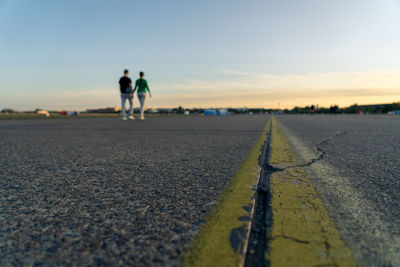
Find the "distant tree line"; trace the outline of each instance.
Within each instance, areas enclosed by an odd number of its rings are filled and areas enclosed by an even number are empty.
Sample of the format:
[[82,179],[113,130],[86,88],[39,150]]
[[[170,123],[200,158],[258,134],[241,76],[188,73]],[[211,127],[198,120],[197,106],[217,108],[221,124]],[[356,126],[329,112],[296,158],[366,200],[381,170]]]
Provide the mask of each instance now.
[[[275,112],[278,110],[274,109],[256,108],[222,108],[226,110],[231,114],[248,114],[250,113],[255,114],[266,113]],[[184,114],[185,111],[188,111],[192,114],[201,114],[208,109],[200,108],[184,108],[180,105],[179,107],[168,110],[170,113],[179,114]],[[160,113],[167,111],[165,110],[164,110],[160,109]],[[218,108],[210,108],[213,109],[220,109]]]
[[[278,109],[254,108],[224,108],[231,114],[253,114],[276,113],[303,114],[340,114],[345,113],[349,114],[362,113],[369,113],[373,114],[380,113],[387,113],[393,111],[400,111],[400,102],[396,103],[371,105],[360,105],[354,104],[348,107],[341,108],[337,105],[333,105],[329,107],[321,107],[312,105],[303,107],[299,107],[297,106],[291,109],[286,109],[282,110]],[[202,114],[207,109],[201,108],[185,108],[180,106],[175,108],[168,108],[150,109],[145,112],[148,113],[171,114],[183,114],[188,111],[192,114]],[[85,112],[87,113],[120,113],[120,108],[101,108],[99,109],[90,109]],[[16,113],[19,112],[12,109],[6,108],[1,110],[1,113]],[[41,109],[37,109],[34,111],[25,111],[25,113],[36,113]],[[135,112],[138,112],[138,108],[135,108]]]
[[396,110],[400,110],[400,102],[398,103],[387,104],[367,105],[360,105],[354,104],[348,107],[341,108],[337,105],[333,105],[329,108],[325,107],[321,107],[312,105],[303,107],[297,107],[297,106],[292,109],[285,109],[283,112],[293,114],[310,114],[315,113],[320,114],[324,113],[331,114],[344,113],[348,114],[365,113],[370,113],[374,114],[381,113],[387,113]]
[[12,109],[6,108],[7,109],[3,109],[2,108],[1,113],[14,113],[18,112]]

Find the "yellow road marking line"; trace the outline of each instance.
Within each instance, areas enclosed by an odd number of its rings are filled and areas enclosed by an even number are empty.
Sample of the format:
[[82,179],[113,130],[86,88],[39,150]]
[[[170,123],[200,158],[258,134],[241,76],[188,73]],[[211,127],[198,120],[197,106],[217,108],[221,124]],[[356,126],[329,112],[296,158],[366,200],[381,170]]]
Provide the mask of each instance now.
[[340,234],[330,219],[321,202],[310,181],[301,167],[286,167],[296,165],[296,159],[279,128],[275,119],[273,117],[272,122],[271,151],[270,165],[281,168],[284,170],[273,173],[270,178],[272,197],[271,204],[273,220],[272,228],[269,233],[269,242],[266,257],[272,267],[277,266],[355,266],[354,260],[349,249],[345,246],[340,238]]
[[[184,259],[183,266],[238,266],[242,264],[244,259],[243,253],[245,249],[250,225],[250,221],[244,221],[238,219],[241,217],[252,216],[243,207],[255,206],[252,198],[254,194],[253,188],[257,186],[259,170],[258,160],[261,154],[263,145],[267,137],[270,122],[268,122],[266,127],[236,173],[232,181],[223,194],[208,219],[203,226]],[[241,237],[243,243],[235,250],[231,243],[232,233],[235,229],[245,233]]]

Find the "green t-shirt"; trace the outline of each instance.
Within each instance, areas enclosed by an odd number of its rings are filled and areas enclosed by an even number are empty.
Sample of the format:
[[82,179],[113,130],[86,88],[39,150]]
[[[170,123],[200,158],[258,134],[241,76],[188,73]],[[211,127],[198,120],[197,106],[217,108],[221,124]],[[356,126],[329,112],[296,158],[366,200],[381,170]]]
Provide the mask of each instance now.
[[137,93],[138,92],[139,93],[145,93],[147,89],[148,92],[149,91],[149,87],[147,81],[144,79],[140,79],[142,78],[138,79],[137,79],[135,84],[134,93],[138,87]]

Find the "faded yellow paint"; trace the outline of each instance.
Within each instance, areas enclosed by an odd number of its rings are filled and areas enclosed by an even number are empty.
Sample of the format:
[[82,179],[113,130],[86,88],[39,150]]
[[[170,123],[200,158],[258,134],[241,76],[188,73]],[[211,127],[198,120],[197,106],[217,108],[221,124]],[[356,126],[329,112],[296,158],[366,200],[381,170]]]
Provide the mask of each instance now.
[[263,132],[245,159],[236,173],[231,183],[225,191],[218,203],[205,223],[191,246],[184,259],[183,266],[237,266],[243,262],[243,255],[238,251],[234,251],[230,242],[230,237],[232,230],[245,224],[248,229],[250,224],[239,220],[239,217],[249,215],[242,207],[253,203],[252,197],[255,193],[251,188],[256,186],[259,171],[258,162],[259,157],[262,151],[262,147],[267,137],[267,133],[269,130],[269,122]]
[[296,159],[280,130],[275,119],[272,119],[271,151],[270,164],[282,167],[287,167],[283,171],[275,172],[271,177],[271,183],[272,199],[271,204],[273,215],[273,225],[269,234],[270,241],[268,250],[266,256],[272,267],[275,266],[356,266],[349,249],[345,246],[340,238],[340,235],[324,208],[322,203],[314,189],[310,181],[301,167],[296,167]]

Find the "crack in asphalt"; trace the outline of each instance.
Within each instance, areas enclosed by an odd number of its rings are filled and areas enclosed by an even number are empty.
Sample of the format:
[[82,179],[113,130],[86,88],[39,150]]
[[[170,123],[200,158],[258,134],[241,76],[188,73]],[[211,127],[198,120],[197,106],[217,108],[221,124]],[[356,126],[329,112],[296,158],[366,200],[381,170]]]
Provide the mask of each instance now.
[[280,236],[275,236],[275,238],[282,238],[290,240],[298,243],[305,244],[309,244],[310,242],[311,241],[302,240],[292,237],[284,235],[278,235]]
[[283,168],[279,168],[273,167],[278,171],[283,171],[287,169],[298,167],[308,167],[317,162],[323,160],[326,155],[326,152],[320,147],[325,144],[337,138],[345,135],[349,133],[345,131],[336,131],[338,132],[334,135],[326,138],[322,140],[322,141],[315,145],[314,146],[318,152],[319,154],[319,156],[308,161],[308,162],[300,164],[290,165]]
[[322,140],[322,141],[315,145],[314,146],[316,149],[320,154],[317,158],[311,159],[309,162],[302,164],[297,165],[296,167],[306,167],[311,165],[318,161],[322,160],[326,155],[326,152],[320,147],[325,144],[339,137],[346,135],[348,133],[345,131],[338,131],[335,135],[328,137]]
[[[250,232],[248,239],[248,245],[245,254],[244,266],[258,266],[262,267],[269,266],[270,263],[265,259],[264,252],[266,251],[268,243],[267,234],[268,230],[271,229],[272,221],[272,209],[270,205],[271,197],[270,182],[269,180],[271,175],[276,172],[280,172],[292,168],[309,166],[321,160],[326,156],[326,152],[320,147],[323,145],[339,137],[347,134],[347,132],[338,131],[335,135],[328,137],[324,139],[314,146],[320,155],[316,158],[312,159],[305,163],[301,164],[290,165],[282,168],[270,164],[271,145],[270,143],[271,133],[271,129],[270,129],[266,143],[264,144],[263,153],[260,158],[260,167],[262,168],[257,188],[254,212]],[[298,243],[309,244],[311,241],[301,240],[287,235],[283,234],[276,237],[279,238],[284,238]],[[325,239],[325,246],[327,251],[327,255],[330,256],[330,246]],[[313,205],[312,209],[317,209]]]
[[[340,171],[335,163],[337,159],[331,156],[331,152],[326,151],[327,153],[323,161],[317,161],[307,169],[307,173],[310,177],[316,190],[322,198],[330,216],[339,229],[344,242],[349,246],[355,259],[360,266],[400,266],[399,256],[400,248],[399,250],[400,239],[396,234],[396,221],[388,221],[385,217],[385,210],[376,206],[372,199],[369,195],[365,195],[361,192],[372,192],[359,187],[360,181],[353,185],[352,181],[360,176],[354,173],[343,173],[342,171],[352,166],[346,165]],[[307,162],[313,158],[318,158],[317,149],[306,140],[310,140],[314,135],[308,136],[306,132],[295,132],[303,127],[296,128],[287,121],[285,124],[281,123],[281,127],[291,146],[296,153],[301,162]],[[334,142],[338,147],[335,146],[335,152],[342,153],[348,149],[343,144],[344,141],[362,137],[355,132],[355,130],[363,130],[358,125],[353,128],[349,128],[348,132],[342,132],[337,134],[318,143],[319,148],[339,136],[348,135],[348,137]],[[317,126],[325,130],[326,125]],[[332,248],[327,249],[331,256]],[[372,127],[369,125],[374,121],[368,121],[368,127]],[[377,159],[377,163],[382,163],[381,159]],[[310,125],[305,126],[309,128],[316,125]],[[382,128],[381,130],[386,130],[389,128]],[[381,194],[386,192],[375,192]],[[328,146],[332,147],[333,142]],[[325,145],[322,150],[326,150]],[[291,129],[285,126],[291,126]],[[339,160],[344,160],[347,158],[343,158]]]

